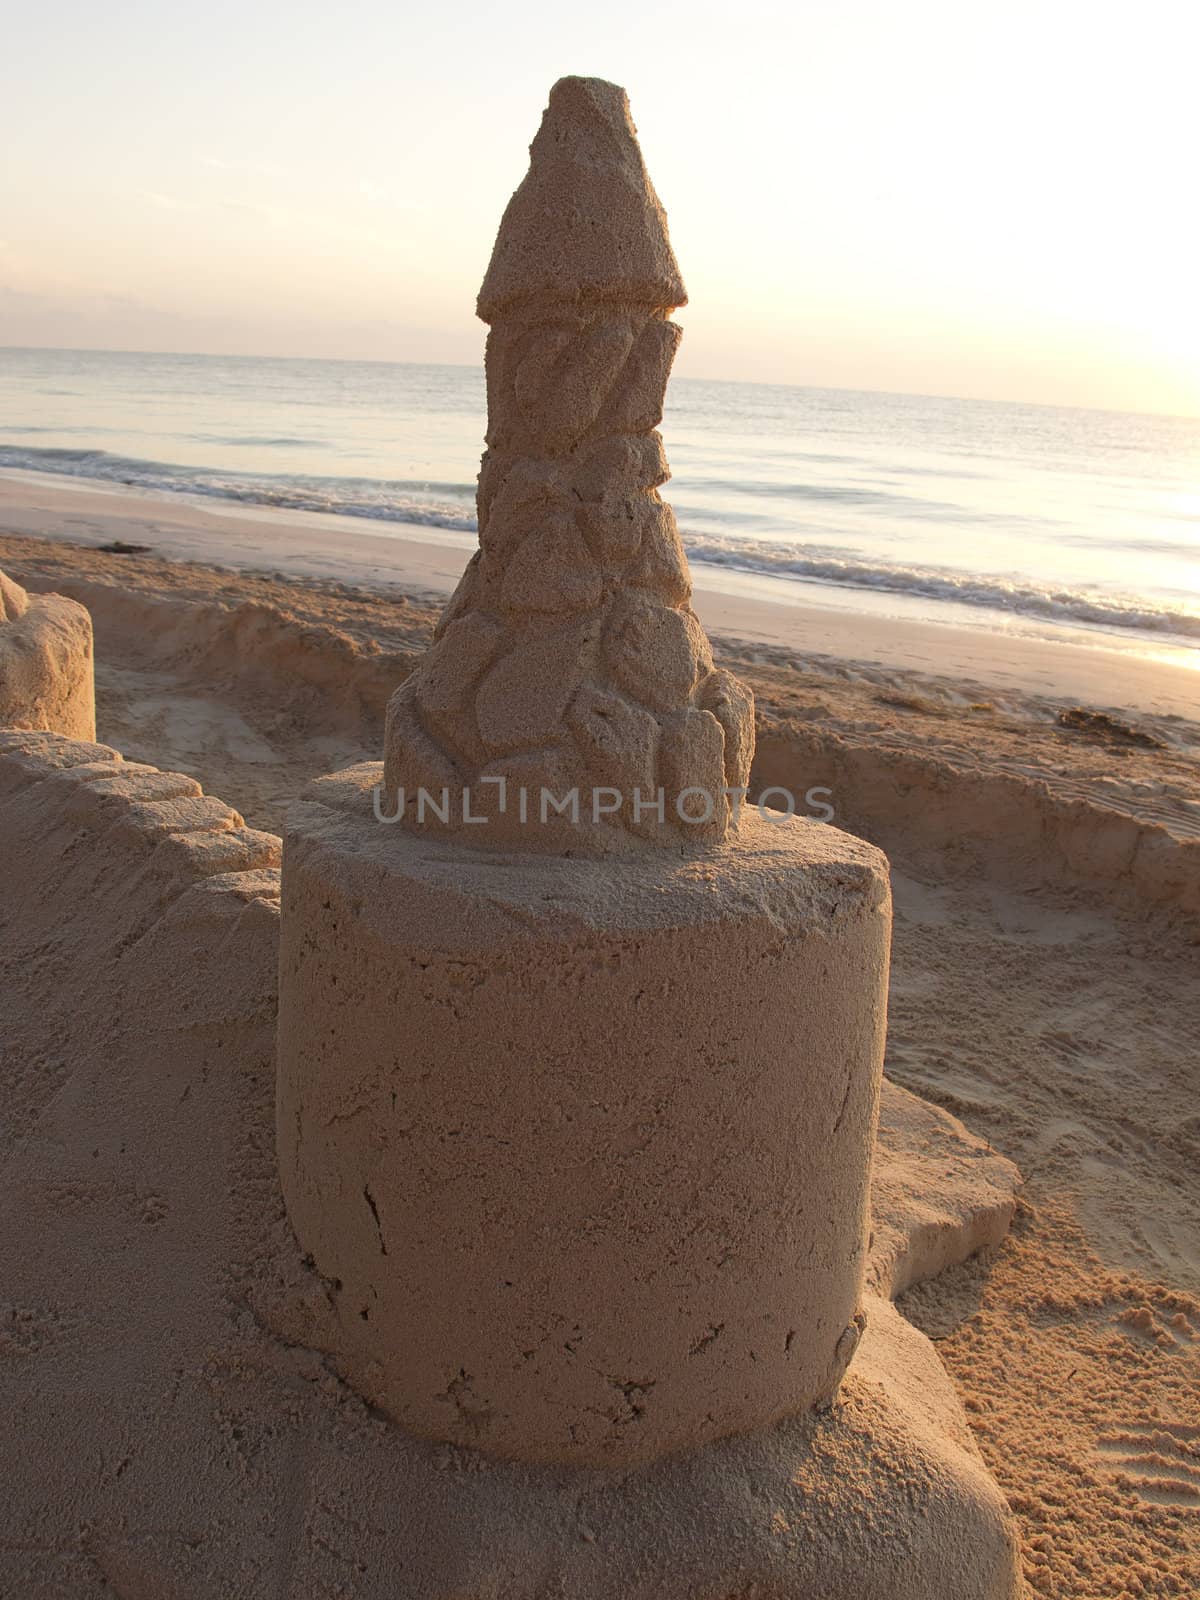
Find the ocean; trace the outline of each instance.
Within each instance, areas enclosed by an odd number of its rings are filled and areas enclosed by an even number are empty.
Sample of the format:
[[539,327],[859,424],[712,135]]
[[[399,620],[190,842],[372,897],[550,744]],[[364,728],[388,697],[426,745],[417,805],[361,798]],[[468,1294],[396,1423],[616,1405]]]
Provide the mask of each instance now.
[[[663,430],[674,477],[663,492],[674,506],[690,561],[712,586],[757,580],[758,593],[797,592],[895,614],[1070,638],[1083,631],[1200,653],[1200,420],[968,400],[677,378],[670,385]],[[0,468],[104,481],[147,491],[372,519],[376,531],[470,543],[475,529],[473,497],[486,413],[482,371],[463,366],[0,349]]]

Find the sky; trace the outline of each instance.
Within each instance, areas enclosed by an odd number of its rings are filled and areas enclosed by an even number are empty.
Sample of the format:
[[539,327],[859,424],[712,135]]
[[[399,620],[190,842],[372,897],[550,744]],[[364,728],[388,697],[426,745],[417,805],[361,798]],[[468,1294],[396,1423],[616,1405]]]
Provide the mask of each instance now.
[[1200,222],[1195,170],[1200,143],[1200,10],[1189,0],[803,0],[790,4],[605,0],[595,8],[566,0],[412,5],[412,0],[262,0],[181,5],[178,0],[63,0],[51,7],[0,0],[5,48],[0,63],[0,344],[476,363],[484,340],[473,306],[503,206],[522,176],[550,83],[567,72],[607,77],[625,86],[689,292],[678,371],[691,376],[1018,400],[1200,415]]

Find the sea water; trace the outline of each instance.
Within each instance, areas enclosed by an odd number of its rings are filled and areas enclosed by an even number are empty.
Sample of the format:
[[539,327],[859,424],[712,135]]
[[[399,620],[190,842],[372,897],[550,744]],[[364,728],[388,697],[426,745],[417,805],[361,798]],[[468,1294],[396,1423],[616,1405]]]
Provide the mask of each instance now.
[[[858,601],[869,609],[1004,628],[1026,618],[1043,633],[1085,629],[1200,651],[1200,419],[675,377],[662,426],[674,475],[667,488],[697,578],[713,588],[758,579],[758,592]],[[0,467],[100,480],[150,491],[372,519],[377,533],[470,536],[475,528],[473,495],[486,414],[482,371],[469,366],[0,349]]]

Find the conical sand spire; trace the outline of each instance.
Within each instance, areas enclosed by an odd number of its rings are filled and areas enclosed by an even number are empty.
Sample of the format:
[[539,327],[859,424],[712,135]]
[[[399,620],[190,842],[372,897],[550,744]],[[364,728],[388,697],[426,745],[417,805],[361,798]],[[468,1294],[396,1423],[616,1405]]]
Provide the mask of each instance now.
[[[480,544],[439,624],[432,648],[389,704],[384,778],[390,796],[402,789],[406,825],[448,827],[479,847],[600,851],[722,840],[731,820],[730,790],[745,790],[753,748],[753,706],[749,691],[731,674],[714,669],[707,639],[690,606],[690,580],[672,512],[656,491],[670,477],[657,425],[680,331],[666,316],[686,296],[668,239],[665,216],[646,175],[624,91],[599,79],[565,78],[555,85],[531,154],[530,170],[505,212],[479,300],[479,314],[492,325],[487,344],[488,430],[477,495]],[[421,789],[445,809],[418,803]]]
[[633,304],[670,310],[686,303],[686,292],[669,242],[665,214],[646,173],[624,90],[603,80],[566,77],[553,86],[542,124],[530,148],[531,168],[505,210],[477,305],[479,317],[489,324],[513,304],[536,298]]

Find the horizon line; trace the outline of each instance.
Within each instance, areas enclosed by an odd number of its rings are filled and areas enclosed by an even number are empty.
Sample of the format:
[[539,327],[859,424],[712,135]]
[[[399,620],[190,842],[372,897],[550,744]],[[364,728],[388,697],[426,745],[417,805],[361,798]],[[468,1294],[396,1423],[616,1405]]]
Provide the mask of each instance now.
[[[1200,422],[1200,413],[1130,409],[1124,410],[1109,406],[1071,405],[1055,402],[904,390],[878,389],[822,384],[785,383],[751,378],[721,378],[696,375],[676,375],[674,382],[740,385],[810,392],[862,395],[882,395],[897,398],[949,401],[968,404],[1040,409],[1122,417],[1148,417],[1160,420],[1191,423]],[[315,362],[324,364],[435,367],[483,372],[483,362],[416,361],[374,357],[346,357],[165,350],[139,350],[97,346],[37,346],[0,344],[0,352],[47,353],[178,358],[189,360]]]

